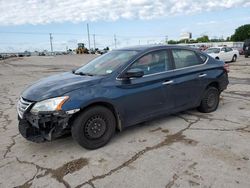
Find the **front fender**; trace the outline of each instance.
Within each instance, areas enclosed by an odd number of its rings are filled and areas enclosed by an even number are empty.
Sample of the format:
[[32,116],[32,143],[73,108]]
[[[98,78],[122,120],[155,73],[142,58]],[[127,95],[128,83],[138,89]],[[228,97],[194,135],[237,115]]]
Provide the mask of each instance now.
[[105,102],[115,105],[110,97],[107,97],[109,92],[108,93],[108,89],[98,87],[94,86],[89,86],[91,87],[86,87],[82,88],[66,93],[65,95],[69,96],[69,98],[64,105],[63,104],[62,110],[67,111],[75,109],[82,109],[91,104],[97,102]]
[[65,95],[69,96],[69,100],[67,100],[65,104],[62,106],[62,110],[67,111],[73,110],[76,109],[84,109],[87,107],[95,104],[102,105],[110,107],[111,106],[113,111],[115,112],[115,115],[118,121],[118,128],[121,129],[121,125],[123,121],[123,111],[119,106],[116,101],[114,95],[111,95],[110,90],[104,87],[101,87],[93,86],[91,87],[87,87],[76,90],[73,91],[66,94]]

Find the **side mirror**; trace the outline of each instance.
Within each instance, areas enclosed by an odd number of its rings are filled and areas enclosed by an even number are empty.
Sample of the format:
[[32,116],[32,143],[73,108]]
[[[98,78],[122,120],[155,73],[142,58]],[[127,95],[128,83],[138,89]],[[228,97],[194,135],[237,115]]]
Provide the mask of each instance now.
[[132,69],[131,69],[126,72],[120,76],[122,77],[120,78],[139,78],[143,76],[144,75],[144,71],[140,69],[136,68]]

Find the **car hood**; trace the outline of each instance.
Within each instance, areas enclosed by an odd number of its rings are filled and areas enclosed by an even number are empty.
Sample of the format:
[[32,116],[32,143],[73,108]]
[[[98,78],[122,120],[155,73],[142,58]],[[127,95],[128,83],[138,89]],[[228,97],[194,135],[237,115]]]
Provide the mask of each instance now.
[[70,72],[66,72],[68,73],[63,73],[48,77],[40,80],[36,82],[35,83],[24,90],[21,96],[25,99],[32,101],[41,101],[50,98],[61,96],[70,91],[84,87],[97,83],[101,80],[102,77],[98,76],[86,76],[76,75]]

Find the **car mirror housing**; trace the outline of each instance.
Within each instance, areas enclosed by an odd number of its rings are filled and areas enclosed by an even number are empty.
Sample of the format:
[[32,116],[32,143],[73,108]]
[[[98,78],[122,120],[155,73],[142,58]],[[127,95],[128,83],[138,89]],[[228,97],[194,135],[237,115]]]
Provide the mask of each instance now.
[[124,78],[139,78],[143,76],[144,75],[144,71],[140,69],[136,68],[132,69],[131,69],[126,72],[119,77]]

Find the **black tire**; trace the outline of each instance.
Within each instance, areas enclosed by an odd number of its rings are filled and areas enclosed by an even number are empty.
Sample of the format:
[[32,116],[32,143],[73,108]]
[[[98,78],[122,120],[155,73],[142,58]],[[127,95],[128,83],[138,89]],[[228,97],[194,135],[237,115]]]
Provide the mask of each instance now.
[[219,57],[214,58],[217,60],[219,60]]
[[101,147],[108,143],[110,139],[111,139],[115,132],[116,124],[116,120],[114,114],[108,109],[104,107],[100,106],[94,106],[87,109],[78,115],[74,121],[72,126],[71,129],[73,139],[77,141],[81,146],[87,149],[96,149]]
[[211,87],[207,88],[204,94],[199,107],[198,108],[199,111],[205,113],[207,113],[212,112],[216,110],[219,104],[220,93],[218,89],[214,87]]
[[245,54],[245,58],[248,58],[248,56],[249,55]]
[[232,58],[232,62],[236,62],[237,58],[237,55],[234,55]]

